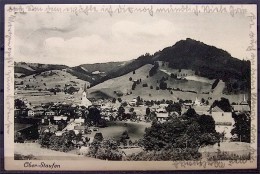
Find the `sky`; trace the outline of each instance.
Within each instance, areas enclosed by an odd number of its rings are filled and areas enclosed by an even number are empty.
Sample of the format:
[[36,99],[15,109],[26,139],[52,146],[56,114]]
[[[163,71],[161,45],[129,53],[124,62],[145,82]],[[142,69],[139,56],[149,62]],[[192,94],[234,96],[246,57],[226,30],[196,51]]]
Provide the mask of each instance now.
[[82,64],[97,63],[115,61],[123,61],[135,59],[141,55],[147,53],[152,54],[166,47],[174,45],[177,41],[190,38],[218,47],[227,51],[234,57],[241,59],[247,59],[247,54],[246,49],[249,43],[249,22],[247,17],[243,15],[237,15],[233,17],[228,14],[201,14],[197,16],[192,13],[166,13],[155,14],[152,16],[148,13],[118,14],[111,16],[107,13],[96,12],[86,15],[85,13],[76,15],[72,13],[29,13],[17,14],[15,24],[15,61],[52,64],[62,64],[70,66],[76,66]]

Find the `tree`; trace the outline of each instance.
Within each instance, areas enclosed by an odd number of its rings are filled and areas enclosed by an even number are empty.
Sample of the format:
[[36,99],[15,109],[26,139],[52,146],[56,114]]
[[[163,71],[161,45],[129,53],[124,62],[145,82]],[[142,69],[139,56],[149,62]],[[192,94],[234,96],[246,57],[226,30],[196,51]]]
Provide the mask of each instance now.
[[135,70],[134,69],[133,74],[135,74]]
[[93,125],[98,125],[99,121],[101,118],[100,110],[93,106],[89,108],[89,112],[87,116],[87,120],[89,123],[92,122],[95,124]]
[[155,62],[153,67],[151,68],[149,72],[149,76],[152,76],[156,74],[159,67],[159,66],[158,62]]
[[99,142],[103,141],[103,137],[102,133],[96,133],[94,137],[93,143],[95,141],[99,141]]
[[108,139],[110,140],[104,140],[101,144],[100,149],[99,147],[96,154],[96,158],[102,159],[105,160],[121,160],[122,158],[122,154],[118,149],[117,144],[114,140]]
[[125,112],[125,111],[124,107],[120,106],[118,109],[118,116],[121,117],[122,117]]
[[193,108],[189,108],[184,115],[188,117],[189,118],[197,118],[198,116],[198,115],[194,109]]
[[203,115],[205,114],[201,115],[198,119],[198,122],[200,126],[200,131],[203,133],[216,133],[215,126],[215,122],[212,116],[208,115]]
[[14,102],[15,108],[19,109],[26,108],[26,106],[23,100],[17,99],[15,99]]
[[232,106],[230,104],[229,100],[225,98],[222,97],[220,101],[216,100],[214,101],[211,107],[211,108],[215,108],[213,107],[217,106],[225,112],[232,112]]
[[177,79],[177,75],[172,73],[171,73],[170,77],[176,79]]
[[144,136],[142,143],[143,146],[146,151],[157,151],[174,149],[179,148],[184,149],[191,148],[198,152],[199,147],[206,144],[214,144],[217,142],[218,138],[216,134],[203,133],[201,130],[200,125],[196,120],[190,121],[184,121],[179,118],[173,118],[173,119],[163,123],[153,122],[151,128],[146,128]]
[[174,112],[174,111],[178,113],[180,116],[181,112],[181,105],[178,103],[172,103],[174,104],[170,104],[166,107],[166,111],[169,112]]
[[136,82],[135,81],[132,85],[132,90],[135,90],[136,86]]
[[251,118],[249,114],[244,112],[245,113],[233,114],[233,117],[235,121],[234,127],[231,131],[232,136],[233,135],[237,135],[237,140],[241,142],[245,142],[250,143],[251,123]]
[[129,110],[129,112],[133,112],[134,110],[134,108],[132,106]]
[[48,148],[50,145],[50,137],[54,134],[49,132],[44,132],[40,135],[39,140],[39,145],[40,143],[41,147]]
[[132,77],[129,77],[129,81],[132,81]]
[[218,79],[216,79],[212,85],[212,89],[216,89],[215,88],[218,84],[220,80]]
[[106,120],[101,118],[99,121],[99,122],[98,126],[103,128],[106,127],[107,127],[107,121]]
[[93,157],[104,160],[121,160],[122,158],[122,153],[118,151],[118,146],[117,142],[111,139],[106,139],[101,142],[97,141],[96,141],[92,143],[91,142],[90,149],[87,155]]
[[149,107],[147,107],[146,110],[146,115],[148,116],[150,113],[151,112]]
[[148,87],[148,85],[149,84],[145,83],[141,86],[146,87]]
[[167,83],[165,81],[161,81],[159,85],[160,89],[165,90],[167,89]]
[[129,136],[127,131],[124,131],[121,136],[120,139],[121,142],[123,142],[123,140],[129,139]]
[[[162,123],[153,122],[151,127],[150,128],[146,128],[143,140],[143,146],[145,149],[146,150],[154,150],[158,151],[161,150],[170,144],[173,144],[178,137],[180,137],[183,132],[185,132],[185,129],[186,127],[184,123],[177,119],[174,120],[174,121]],[[164,132],[163,134],[160,132]]]
[[203,103],[205,103],[205,99],[203,98],[201,98],[201,103],[205,104]]
[[65,88],[64,91],[66,93],[71,94],[75,94],[73,93],[78,92],[78,89],[74,88],[76,87],[70,86],[69,88]]
[[112,103],[116,103],[116,98],[113,98],[112,101]]

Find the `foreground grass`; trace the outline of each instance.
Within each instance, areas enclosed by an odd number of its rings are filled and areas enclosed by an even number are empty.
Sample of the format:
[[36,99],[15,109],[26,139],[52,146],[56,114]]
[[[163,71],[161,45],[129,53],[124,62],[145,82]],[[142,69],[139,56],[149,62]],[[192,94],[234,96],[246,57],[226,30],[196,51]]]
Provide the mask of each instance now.
[[14,156],[14,160],[33,160],[38,159],[36,157],[31,154],[29,155],[16,154],[15,152]]
[[233,153],[220,151],[221,152],[219,152],[215,155],[206,157],[208,158],[206,159],[210,161],[225,160],[250,160],[250,154],[242,154],[240,155]]

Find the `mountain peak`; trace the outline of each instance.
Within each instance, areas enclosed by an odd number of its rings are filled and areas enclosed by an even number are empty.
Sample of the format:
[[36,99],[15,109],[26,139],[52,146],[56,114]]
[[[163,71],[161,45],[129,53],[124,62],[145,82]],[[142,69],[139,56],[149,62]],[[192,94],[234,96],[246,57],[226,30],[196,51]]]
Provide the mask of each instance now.
[[172,49],[178,52],[182,52],[182,56],[185,57],[198,57],[202,58],[219,57],[231,57],[230,53],[222,49],[218,48],[217,48],[214,46],[208,45],[200,41],[194,40],[196,39],[186,38],[186,40],[181,40],[175,43],[171,48]]

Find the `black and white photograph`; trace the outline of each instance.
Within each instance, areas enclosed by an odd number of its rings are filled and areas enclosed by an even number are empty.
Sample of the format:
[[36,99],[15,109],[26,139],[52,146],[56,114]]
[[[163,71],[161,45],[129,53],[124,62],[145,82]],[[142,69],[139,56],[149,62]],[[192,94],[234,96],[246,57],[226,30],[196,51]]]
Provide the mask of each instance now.
[[230,5],[144,4],[99,4],[95,5],[85,4],[47,4],[43,5],[29,4],[17,5],[6,5],[5,41],[5,154],[7,159],[6,168],[14,170],[17,168],[25,170],[74,170],[77,165],[79,170],[93,170],[95,166],[100,166],[95,170],[111,170],[124,169],[128,170],[173,169],[186,169],[256,168],[257,154],[257,123],[256,118],[257,92],[257,50],[256,5]]

